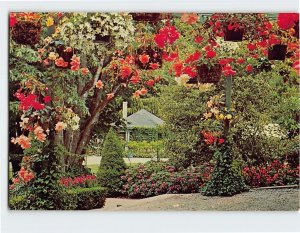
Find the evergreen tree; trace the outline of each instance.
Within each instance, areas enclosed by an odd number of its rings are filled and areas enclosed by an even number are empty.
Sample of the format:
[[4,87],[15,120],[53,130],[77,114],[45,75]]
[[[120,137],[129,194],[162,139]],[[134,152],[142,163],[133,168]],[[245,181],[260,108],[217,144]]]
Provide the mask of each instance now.
[[121,187],[121,176],[125,174],[126,165],[123,159],[123,155],[124,149],[120,140],[114,130],[110,129],[105,139],[103,148],[101,153],[102,157],[101,161],[97,175],[100,185],[107,188],[110,196],[114,196],[119,194],[119,190]]

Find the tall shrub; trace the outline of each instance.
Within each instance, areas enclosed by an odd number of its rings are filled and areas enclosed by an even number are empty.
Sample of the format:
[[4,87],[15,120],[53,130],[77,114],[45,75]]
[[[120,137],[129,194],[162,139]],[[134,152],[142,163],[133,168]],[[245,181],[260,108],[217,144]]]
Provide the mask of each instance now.
[[121,181],[120,177],[125,174],[126,165],[123,159],[123,154],[124,150],[121,142],[114,130],[110,129],[105,139],[105,140],[102,152],[102,157],[101,161],[97,175],[100,185],[104,187],[107,187],[109,195],[113,196],[118,195],[119,191],[118,191],[121,187]]

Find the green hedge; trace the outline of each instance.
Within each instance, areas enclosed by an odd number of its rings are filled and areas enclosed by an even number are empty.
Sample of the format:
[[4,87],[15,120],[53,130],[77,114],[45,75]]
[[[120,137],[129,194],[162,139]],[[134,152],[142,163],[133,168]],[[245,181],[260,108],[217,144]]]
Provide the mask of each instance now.
[[128,144],[129,153],[134,157],[145,158],[151,158],[155,157],[156,158],[158,153],[158,157],[162,158],[163,157],[165,158],[166,156],[164,152],[164,145],[163,140],[159,140],[157,141],[149,141],[151,142],[145,141],[129,141]]
[[98,208],[102,208],[104,206],[107,194],[107,190],[105,188],[101,187],[93,187],[91,188],[80,188],[68,190],[68,195],[70,195],[71,199],[73,199],[72,197],[76,198],[76,209],[79,210],[86,210]]
[[[67,190],[66,194],[61,201],[63,206],[62,210],[86,210],[98,208],[102,208],[104,206],[107,194],[106,188],[101,187],[94,187],[90,188],[80,188]],[[20,196],[11,196],[9,199],[9,208],[12,210],[26,210],[30,209],[26,200],[27,200],[25,195]]]

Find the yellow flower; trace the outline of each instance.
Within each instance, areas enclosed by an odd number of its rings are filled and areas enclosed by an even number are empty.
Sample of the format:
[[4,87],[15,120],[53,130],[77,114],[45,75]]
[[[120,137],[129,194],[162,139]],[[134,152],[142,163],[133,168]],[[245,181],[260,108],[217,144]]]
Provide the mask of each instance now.
[[46,22],[46,26],[49,27],[53,25],[54,23],[54,21],[52,17],[48,17]]
[[57,56],[55,52],[50,52],[48,57],[49,59],[54,61],[55,59],[56,61]]
[[224,119],[224,115],[222,114],[220,114],[219,117],[220,120],[223,120]]
[[231,114],[227,114],[225,118],[230,119],[228,120],[232,119],[232,115]]

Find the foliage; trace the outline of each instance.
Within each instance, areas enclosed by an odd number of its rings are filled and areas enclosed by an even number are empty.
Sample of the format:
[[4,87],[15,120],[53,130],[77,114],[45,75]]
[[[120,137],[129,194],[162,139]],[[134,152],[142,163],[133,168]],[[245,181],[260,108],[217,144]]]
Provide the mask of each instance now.
[[191,164],[197,164],[203,161],[209,161],[212,157],[212,153],[206,144],[198,142],[201,130],[207,128],[206,123],[202,121],[204,111],[206,106],[205,103],[208,98],[208,96],[214,92],[213,90],[205,91],[194,89],[188,89],[182,86],[169,86],[164,89],[159,98],[160,100],[160,106],[162,114],[162,119],[165,120],[167,134],[165,141],[165,148],[167,156],[176,162],[176,167],[187,167]]
[[164,157],[165,159],[166,155],[164,152],[164,142],[163,140],[160,140],[156,141],[149,141],[151,142],[143,141],[129,141],[128,144],[128,149],[129,149],[128,153],[134,157],[143,158],[163,157]]
[[191,167],[187,169],[183,170],[178,170],[173,166],[171,166],[164,162],[156,163],[158,162],[148,162],[135,167],[131,168],[127,170],[125,175],[121,177],[123,184],[121,192],[127,196],[134,198],[143,198],[162,194],[171,193],[194,193],[199,192],[202,186],[209,178],[211,171],[212,167],[206,164],[202,166],[198,167]]
[[13,210],[24,210],[26,205],[26,197],[24,196],[10,196],[9,199],[9,208]]
[[138,141],[147,141],[149,142],[154,141],[160,139],[164,137],[164,129],[161,127],[154,128],[144,127],[136,127],[131,130],[130,135],[131,140]]
[[245,184],[243,180],[242,175],[233,170],[232,163],[233,155],[231,146],[229,142],[226,142],[216,150],[214,155],[216,158],[216,163],[210,179],[205,185],[203,189],[203,194],[207,196],[229,196],[248,190],[248,188]]
[[109,195],[117,195],[120,187],[120,177],[125,173],[126,165],[123,159],[124,149],[120,140],[114,130],[111,128],[106,137],[101,154],[102,154],[102,158],[97,175],[98,180],[100,185],[107,188]]
[[300,170],[299,163],[297,168],[291,168],[288,163],[282,163],[276,160],[275,160],[270,163],[268,162],[264,164],[260,164],[259,166],[247,166],[243,168],[243,175],[247,184],[252,187],[275,186],[298,184],[299,184],[299,168]]
[[93,187],[89,188],[81,188],[71,189],[67,191],[68,195],[71,199],[75,198],[76,202],[76,209],[79,210],[86,210],[98,208],[102,208],[104,206],[107,194],[107,192],[105,188],[99,187]]

